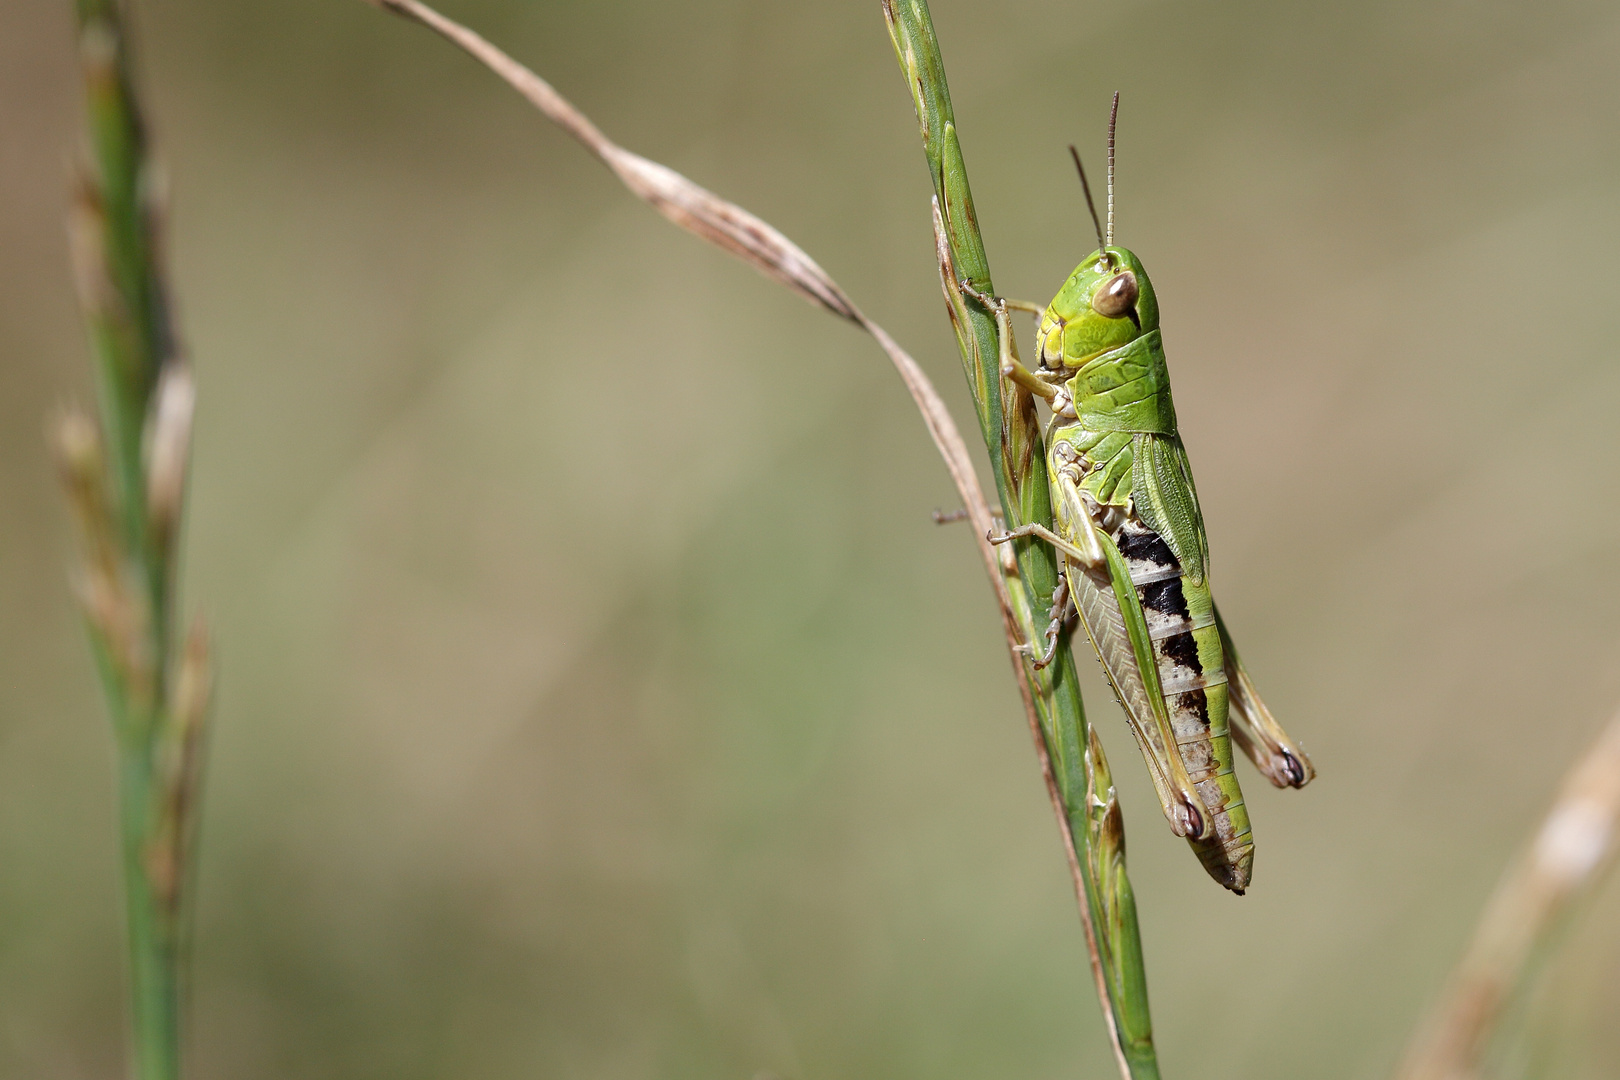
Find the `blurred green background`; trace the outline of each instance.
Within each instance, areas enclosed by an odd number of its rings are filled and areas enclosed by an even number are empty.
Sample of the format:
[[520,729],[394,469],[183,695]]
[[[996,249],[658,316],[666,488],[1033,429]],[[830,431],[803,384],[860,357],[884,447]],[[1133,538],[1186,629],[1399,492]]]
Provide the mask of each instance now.
[[[145,85],[173,195],[171,257],[182,322],[201,385],[185,603],[208,613],[223,664],[206,801],[190,1034],[194,1077],[262,1078],[1105,1077],[1111,1068],[1061,853],[970,538],[928,519],[953,493],[903,390],[871,342],[660,220],[488,74],[424,31],[344,0],[154,0],[138,4]],[[1250,896],[1225,896],[1163,824],[1117,710],[1084,657],[1090,704],[1121,785],[1166,1075],[1362,1078],[1382,1075],[1563,771],[1620,699],[1619,434],[1620,14],[1611,3],[936,2],[935,13],[998,288],[1043,301],[1093,243],[1064,145],[1100,163],[1108,92],[1121,90],[1118,234],[1153,272],[1224,607],[1271,704],[1310,749],[1322,775],[1305,793],[1277,793],[1245,771],[1260,849]],[[109,735],[66,583],[71,539],[41,433],[54,406],[91,396],[61,224],[79,116],[66,0],[6,0],[0,19],[0,1076],[104,1079],[122,1069],[122,980]],[[931,261],[926,170],[877,3],[456,0],[445,6],[536,67],[618,139],[756,210],[800,242],[924,363],[962,418],[970,416]],[[1604,897],[1518,1017],[1514,1058],[1551,1075],[1610,1076],[1620,1055],[1620,893]]]

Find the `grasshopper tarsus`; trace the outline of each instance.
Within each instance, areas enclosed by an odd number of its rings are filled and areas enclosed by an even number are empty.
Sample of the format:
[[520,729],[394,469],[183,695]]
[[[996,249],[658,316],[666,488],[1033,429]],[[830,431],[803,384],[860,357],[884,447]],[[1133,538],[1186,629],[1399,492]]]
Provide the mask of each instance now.
[[987,310],[994,312],[1004,305],[998,297],[982,292],[975,287],[967,277],[958,279],[958,286],[963,293],[972,298]]
[[1030,657],[1031,667],[1036,671],[1042,671],[1052,663],[1058,652],[1064,628],[1069,619],[1077,615],[1078,611],[1072,604],[1066,581],[1061,581],[1053,594],[1051,619],[1043,634],[1045,648],[1038,651],[1033,643],[1027,642],[1016,646],[1018,652]]
[[1190,839],[1204,839],[1208,823],[1206,816],[1197,808],[1185,801],[1177,801],[1176,806],[1176,824],[1181,835]]
[[1297,789],[1303,787],[1309,778],[1304,765],[1297,757],[1286,749],[1280,753],[1284,760],[1283,768],[1288,780],[1288,786]]
[[967,520],[970,516],[968,510],[964,507],[949,511],[943,511],[935,508],[931,513],[932,520],[937,525],[945,525]]

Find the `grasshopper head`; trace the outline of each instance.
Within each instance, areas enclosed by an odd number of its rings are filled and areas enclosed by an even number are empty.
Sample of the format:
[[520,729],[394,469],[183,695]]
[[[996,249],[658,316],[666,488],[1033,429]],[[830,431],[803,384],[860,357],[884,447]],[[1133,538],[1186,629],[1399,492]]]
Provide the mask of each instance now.
[[1096,356],[1126,344],[1158,328],[1158,310],[1153,287],[1137,257],[1127,249],[1111,246],[1093,253],[1076,268],[1048,306],[1042,319],[1038,338],[1041,348],[1041,364],[1049,370],[1074,369]]

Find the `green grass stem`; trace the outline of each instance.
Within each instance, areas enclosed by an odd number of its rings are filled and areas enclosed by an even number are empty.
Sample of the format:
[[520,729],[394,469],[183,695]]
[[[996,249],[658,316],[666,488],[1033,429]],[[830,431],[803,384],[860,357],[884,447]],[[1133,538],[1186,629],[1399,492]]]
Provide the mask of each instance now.
[[76,7],[86,106],[86,154],[76,193],[72,233],[83,308],[96,361],[100,425],[78,410],[61,417],[56,433],[66,486],[82,535],[85,556],[78,575],[80,596],[117,743],[120,828],[130,969],[133,1074],[140,1080],[175,1080],[180,1073],[182,915],[208,687],[208,657],[203,633],[194,630],[177,656],[171,622],[178,539],[189,455],[193,386],[172,334],[160,261],[160,201],[132,76],[126,19],[118,0],[78,0]]
[[[926,0],[883,0],[883,9],[901,68],[912,92],[936,200],[936,232],[941,241],[942,277],[967,378],[991,463],[1003,516],[1010,529],[1028,523],[1052,524],[1043,441],[1032,398],[1001,378],[996,318],[985,307],[965,296],[958,283],[966,280],[978,293],[993,294],[991,275],[974,207],[937,40]],[[1066,841],[1078,848],[1084,879],[1082,907],[1101,1003],[1123,1076],[1136,1080],[1158,1077],[1134,899],[1125,869],[1123,825],[1103,750],[1089,729],[1071,654],[1065,646],[1045,671],[1024,667],[1066,816]],[[1023,640],[1037,643],[1048,622],[1060,571],[1055,552],[1042,542],[1016,541],[1017,581],[1008,583]]]

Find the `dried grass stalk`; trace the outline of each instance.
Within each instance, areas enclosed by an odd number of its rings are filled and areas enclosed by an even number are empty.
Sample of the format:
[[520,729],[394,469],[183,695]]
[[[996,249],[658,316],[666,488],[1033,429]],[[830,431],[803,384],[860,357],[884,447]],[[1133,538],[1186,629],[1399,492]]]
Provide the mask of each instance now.
[[1569,774],[1534,840],[1504,874],[1483,913],[1469,945],[1443,993],[1420,1028],[1396,1074],[1399,1080],[1473,1080],[1480,1075],[1482,1057],[1507,1003],[1564,922],[1564,916],[1596,887],[1613,860],[1620,807],[1620,717],[1618,713]]

